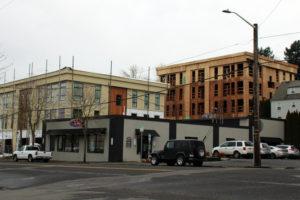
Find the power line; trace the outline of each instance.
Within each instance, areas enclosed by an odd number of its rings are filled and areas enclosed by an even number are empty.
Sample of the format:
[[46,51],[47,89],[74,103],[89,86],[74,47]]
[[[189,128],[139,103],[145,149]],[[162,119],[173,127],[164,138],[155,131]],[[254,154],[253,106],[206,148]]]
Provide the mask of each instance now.
[[279,0],[278,2],[268,15],[266,17],[260,24],[259,26],[261,27],[264,22],[270,17],[277,8],[282,1],[283,0]]

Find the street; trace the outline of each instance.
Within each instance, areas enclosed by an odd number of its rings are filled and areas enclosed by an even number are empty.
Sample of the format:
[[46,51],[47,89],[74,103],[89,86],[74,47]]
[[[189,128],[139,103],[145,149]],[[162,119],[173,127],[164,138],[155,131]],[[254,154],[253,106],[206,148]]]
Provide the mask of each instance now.
[[191,166],[179,167],[175,166],[171,167],[162,164],[154,167],[147,163],[92,163],[88,164],[72,163],[61,163],[51,162],[47,163],[37,162],[29,163],[25,161],[14,162],[0,160],[0,193],[1,199],[202,199],[206,200],[223,199],[270,199],[274,200],[279,199],[299,199],[300,193],[300,160],[271,160],[263,159],[263,168],[251,168],[253,160],[247,159],[232,159],[227,161],[206,162],[203,167],[197,167]]

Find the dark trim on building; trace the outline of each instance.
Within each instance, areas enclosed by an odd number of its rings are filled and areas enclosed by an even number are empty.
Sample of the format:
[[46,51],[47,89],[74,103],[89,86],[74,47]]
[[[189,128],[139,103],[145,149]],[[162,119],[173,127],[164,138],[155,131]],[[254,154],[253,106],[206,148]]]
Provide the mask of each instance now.
[[122,162],[123,160],[123,149],[124,129],[124,118],[120,117],[114,117],[110,119],[110,123],[109,128],[110,126],[109,135],[109,162]]
[[219,146],[219,128],[218,124],[214,124],[213,127],[213,147]]
[[[80,129],[64,129],[52,130],[48,130],[46,133],[46,134],[51,135],[63,135],[70,134],[83,135],[83,131],[80,127]],[[87,130],[87,134],[100,133],[106,133],[106,128],[88,128]]]
[[177,122],[175,121],[170,121],[169,124],[169,139],[176,139],[177,135]]

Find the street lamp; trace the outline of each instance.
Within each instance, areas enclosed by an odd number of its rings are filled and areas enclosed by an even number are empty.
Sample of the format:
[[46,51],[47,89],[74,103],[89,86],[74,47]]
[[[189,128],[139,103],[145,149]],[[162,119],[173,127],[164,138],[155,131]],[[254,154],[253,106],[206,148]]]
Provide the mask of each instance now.
[[259,94],[258,96],[259,91],[258,82],[258,28],[257,24],[252,24],[245,19],[237,13],[229,10],[228,8],[227,10],[223,10],[224,13],[228,13],[230,14],[232,13],[236,15],[244,21],[253,28],[254,36],[253,44],[254,58],[254,97],[253,106],[253,110],[254,138],[254,167],[261,167],[260,146],[259,125],[259,108],[258,104],[259,100]]

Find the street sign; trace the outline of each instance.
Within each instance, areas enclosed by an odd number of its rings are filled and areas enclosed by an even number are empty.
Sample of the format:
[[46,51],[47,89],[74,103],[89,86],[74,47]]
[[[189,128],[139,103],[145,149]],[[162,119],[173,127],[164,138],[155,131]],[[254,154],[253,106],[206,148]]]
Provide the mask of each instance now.
[[143,125],[140,125],[140,131],[141,133],[145,130],[144,129]]

